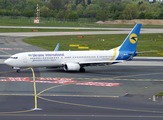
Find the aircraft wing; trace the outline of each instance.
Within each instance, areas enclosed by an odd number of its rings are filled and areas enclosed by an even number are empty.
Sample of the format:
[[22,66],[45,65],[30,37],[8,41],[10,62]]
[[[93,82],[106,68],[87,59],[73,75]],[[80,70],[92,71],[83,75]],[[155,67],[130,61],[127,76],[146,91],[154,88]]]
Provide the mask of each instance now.
[[59,49],[59,47],[60,43],[58,43],[54,51],[58,51]]
[[120,63],[124,61],[125,60],[113,60],[111,61],[91,61],[79,62],[79,64],[103,64],[116,63]]

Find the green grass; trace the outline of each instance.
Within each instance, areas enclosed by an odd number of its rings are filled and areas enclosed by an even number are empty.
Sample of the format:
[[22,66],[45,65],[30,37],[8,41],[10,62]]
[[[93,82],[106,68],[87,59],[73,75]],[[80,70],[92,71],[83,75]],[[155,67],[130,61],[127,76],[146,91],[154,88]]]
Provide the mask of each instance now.
[[[111,27],[116,28],[133,28],[134,26],[134,24],[98,24],[94,22],[86,22],[78,21],[80,22],[76,21],[62,21],[46,20],[40,20],[41,23],[38,24],[34,23],[34,18],[32,19],[14,19],[4,18],[0,18],[0,26],[38,26],[55,27],[102,27],[113,28]],[[163,25],[142,25],[142,28],[163,28]]]
[[163,92],[156,94],[156,96],[163,96]]
[[[76,47],[69,47],[70,44],[78,44],[81,46],[86,46],[90,48],[88,49],[101,50],[108,50],[118,46],[122,44],[127,35],[121,34],[123,35],[87,35],[83,37],[85,38],[79,38],[75,35],[65,36],[57,36],[35,37],[25,38],[24,41],[28,43],[48,50],[53,51],[57,43],[60,43],[60,51],[75,50],[80,50]],[[162,57],[163,55],[163,34],[140,34],[139,43],[138,41],[137,51],[146,51],[157,50],[157,52],[147,53],[143,54],[139,54],[139,56],[153,56]]]
[[0,28],[0,33],[13,32],[32,32],[34,30],[39,30],[36,32],[63,32],[78,31],[119,31],[117,30],[105,30],[99,29],[101,30],[95,29],[90,30],[88,29],[81,29],[77,30],[73,29],[42,29],[32,28],[34,29],[28,28]]

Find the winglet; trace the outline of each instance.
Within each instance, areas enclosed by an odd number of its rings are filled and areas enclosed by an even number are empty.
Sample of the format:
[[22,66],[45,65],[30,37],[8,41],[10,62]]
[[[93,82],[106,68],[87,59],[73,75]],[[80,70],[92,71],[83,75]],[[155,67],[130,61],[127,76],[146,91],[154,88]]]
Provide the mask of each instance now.
[[60,43],[58,43],[54,51],[58,51],[59,49],[59,47]]

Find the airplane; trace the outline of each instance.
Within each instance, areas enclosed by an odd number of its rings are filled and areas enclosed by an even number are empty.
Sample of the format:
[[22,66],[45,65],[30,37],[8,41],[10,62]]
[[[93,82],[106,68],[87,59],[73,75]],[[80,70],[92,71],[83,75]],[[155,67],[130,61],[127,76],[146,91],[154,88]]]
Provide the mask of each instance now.
[[141,24],[136,24],[135,26],[128,35],[122,44],[119,46],[110,50],[90,51],[58,51],[59,47],[59,44],[57,45],[56,50],[52,51],[42,51],[26,52],[18,53],[11,56],[11,57],[4,61],[4,63],[12,67],[14,68],[12,69],[17,69],[17,72],[20,72],[20,68],[27,67],[40,67],[55,68],[62,67],[66,71],[76,71],[85,72],[85,68],[83,67],[92,66],[105,65],[109,65],[117,63],[120,63],[124,61],[128,61],[133,59],[138,53],[145,53],[143,52],[137,52],[136,49],[139,37],[140,30],[141,28]]

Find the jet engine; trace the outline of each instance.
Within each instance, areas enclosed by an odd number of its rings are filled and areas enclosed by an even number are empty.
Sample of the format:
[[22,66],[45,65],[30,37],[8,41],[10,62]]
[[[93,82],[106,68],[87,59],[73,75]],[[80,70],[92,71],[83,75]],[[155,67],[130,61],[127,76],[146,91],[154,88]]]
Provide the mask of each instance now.
[[64,66],[64,70],[67,71],[79,71],[80,67],[80,65],[75,63],[66,63]]

